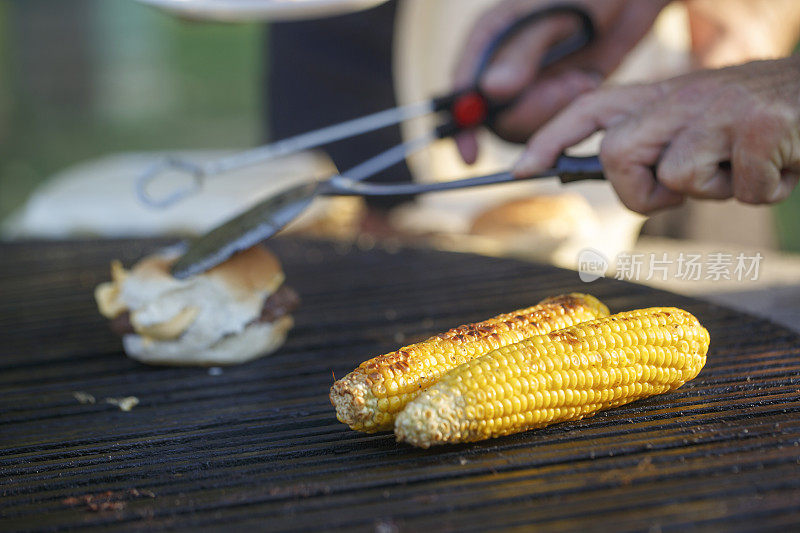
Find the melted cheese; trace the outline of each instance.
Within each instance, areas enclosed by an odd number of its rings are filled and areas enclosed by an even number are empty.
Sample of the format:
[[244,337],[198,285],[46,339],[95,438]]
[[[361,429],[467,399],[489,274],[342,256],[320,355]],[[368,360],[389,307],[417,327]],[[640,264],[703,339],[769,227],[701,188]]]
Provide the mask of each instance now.
[[153,340],[174,340],[181,336],[197,317],[200,311],[198,307],[191,306],[185,308],[171,318],[163,322],[146,325],[141,323],[138,319],[139,313],[135,312],[131,314],[131,323],[136,333]]

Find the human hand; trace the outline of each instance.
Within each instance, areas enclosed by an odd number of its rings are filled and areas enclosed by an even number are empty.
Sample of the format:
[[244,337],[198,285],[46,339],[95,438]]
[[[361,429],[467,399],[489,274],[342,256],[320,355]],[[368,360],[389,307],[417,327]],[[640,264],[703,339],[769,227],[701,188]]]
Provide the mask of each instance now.
[[[521,95],[516,104],[500,116],[494,125],[495,132],[507,140],[523,142],[541,125],[580,94],[595,88],[617,67],[627,53],[644,35],[668,0],[581,0],[574,3],[584,6],[593,17],[597,32],[596,40],[585,49],[540,72],[537,65],[550,47],[577,29],[576,22],[567,15],[551,17],[523,31],[501,50],[480,82],[480,87],[489,98],[501,101]],[[550,4],[550,0],[505,0],[482,15],[465,44],[454,75],[454,86],[458,89],[466,88],[472,83],[479,57],[492,38],[508,24],[539,6],[544,7]],[[470,164],[476,160],[478,149],[475,131],[465,131],[456,136],[456,143],[464,161]]]
[[786,198],[797,184],[800,173],[800,56],[756,62],[729,68],[696,72],[659,83],[605,88],[583,95],[545,126],[530,140],[525,153],[512,171],[519,178],[547,170],[564,150],[599,130],[606,130],[599,154],[606,176],[625,205],[634,211],[645,213],[681,203],[685,196],[714,199],[736,198],[742,202],[756,204],[777,202]]

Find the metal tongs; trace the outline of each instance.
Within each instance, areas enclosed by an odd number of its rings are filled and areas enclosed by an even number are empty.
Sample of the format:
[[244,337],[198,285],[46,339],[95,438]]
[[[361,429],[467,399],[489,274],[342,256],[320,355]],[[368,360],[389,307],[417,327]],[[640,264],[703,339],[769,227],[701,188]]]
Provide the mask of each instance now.
[[[360,183],[366,179],[392,166],[438,139],[450,137],[458,132],[482,125],[491,126],[498,115],[513,105],[518,97],[502,102],[492,101],[479,89],[479,82],[497,52],[522,29],[547,17],[562,15],[574,16],[580,24],[579,30],[555,45],[542,57],[541,68],[546,67],[582,49],[594,39],[594,23],[583,7],[570,4],[558,4],[533,11],[514,21],[494,37],[481,56],[471,88],[416,104],[394,108],[309,132],[206,164],[198,164],[178,158],[168,158],[149,169],[138,179],[137,190],[140,198],[149,205],[161,207],[170,205],[195,192],[206,177],[259,163],[379,129],[430,113],[440,113],[444,120],[431,132],[391,148],[346,171],[321,182],[312,182],[292,187],[265,200],[194,241],[186,252],[172,267],[172,274],[179,279],[203,272],[221,263],[234,254],[272,236],[302,212],[318,195],[356,195],[369,196],[408,195],[510,182],[515,180],[508,172],[447,182],[423,184],[404,183],[392,184]],[[604,179],[598,157],[581,158],[562,155],[552,170],[530,178],[558,176],[565,182],[587,179]],[[150,196],[148,186],[165,170],[184,172],[191,175],[193,186],[159,198]]]

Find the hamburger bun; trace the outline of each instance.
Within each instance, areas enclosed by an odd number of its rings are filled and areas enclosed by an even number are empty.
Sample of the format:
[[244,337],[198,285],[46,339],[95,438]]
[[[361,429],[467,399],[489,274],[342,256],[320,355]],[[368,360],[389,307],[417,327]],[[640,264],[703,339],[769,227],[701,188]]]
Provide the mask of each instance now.
[[581,195],[570,193],[552,195],[539,195],[516,199],[498,205],[479,213],[473,221],[470,230],[470,234],[498,237],[506,237],[523,234],[539,238],[544,241],[560,241],[581,231],[583,225],[596,223],[591,207]]
[[100,313],[112,321],[112,328],[122,335],[125,352],[132,358],[148,364],[217,366],[242,363],[275,351],[282,345],[293,322],[289,314],[297,304],[296,294],[283,283],[285,277],[278,259],[264,247],[256,246],[235,255],[225,262],[207,272],[182,280],[175,279],[170,273],[170,268],[182,251],[174,246],[144,258],[127,271],[119,261],[113,261],[111,268],[112,281],[99,285],[94,292]]

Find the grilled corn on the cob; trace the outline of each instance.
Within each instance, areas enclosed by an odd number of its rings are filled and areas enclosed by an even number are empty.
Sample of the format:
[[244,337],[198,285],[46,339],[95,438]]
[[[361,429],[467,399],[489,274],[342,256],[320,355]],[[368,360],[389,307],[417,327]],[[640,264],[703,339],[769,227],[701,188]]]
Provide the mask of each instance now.
[[576,293],[546,299],[535,306],[499,316],[482,322],[461,326],[426,340],[368,360],[332,386],[330,396],[339,420],[357,430],[372,432],[392,429],[395,417],[412,398],[438,380],[441,375],[463,363],[490,351],[519,341],[529,337],[608,315],[608,308],[593,296]]
[[690,313],[676,308],[664,307],[625,312],[530,338],[513,345],[502,347],[465,363],[450,372],[408,404],[396,418],[395,431],[398,439],[425,448],[437,444],[476,441],[594,415],[598,411],[675,389],[696,376],[704,366],[709,342],[709,334]]

